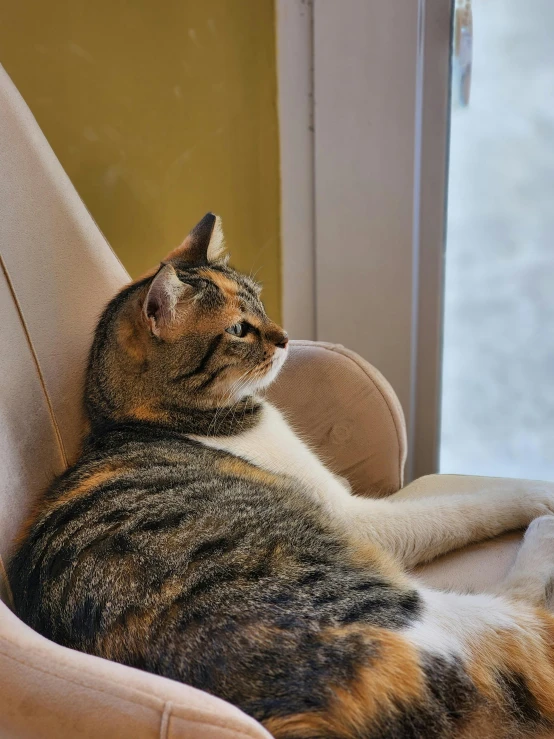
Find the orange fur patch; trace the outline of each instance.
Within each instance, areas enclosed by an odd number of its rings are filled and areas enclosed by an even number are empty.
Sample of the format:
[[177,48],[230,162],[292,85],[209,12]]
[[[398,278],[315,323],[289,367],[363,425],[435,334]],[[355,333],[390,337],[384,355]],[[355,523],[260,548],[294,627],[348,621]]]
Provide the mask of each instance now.
[[278,485],[282,483],[281,477],[254,465],[238,457],[229,457],[221,459],[218,463],[218,469],[223,474],[248,480],[264,484],[274,485]]
[[68,502],[89,492],[95,488],[108,481],[117,478],[128,471],[129,467],[109,465],[108,467],[97,471],[90,475],[84,480],[61,496],[55,499],[48,508],[48,512],[54,511]]
[[142,403],[125,412],[124,416],[131,416],[139,420],[153,422],[166,420],[168,415],[163,412],[153,409],[152,405],[147,403]]
[[381,720],[384,714],[395,715],[405,706],[425,699],[425,679],[419,664],[418,653],[407,639],[396,633],[383,629],[355,625],[326,629],[325,637],[333,640],[348,637],[353,633],[361,634],[376,649],[376,655],[371,664],[360,667],[355,677],[347,686],[333,686],[334,697],[325,711],[314,711],[283,717],[273,717],[263,724],[277,739],[284,737],[290,739],[326,736],[338,739],[353,739],[366,734],[372,723]]
[[225,275],[215,270],[206,269],[198,271],[202,277],[209,280],[214,283],[228,300],[234,300],[238,292],[238,286],[236,282]]
[[205,336],[214,336],[240,320],[241,316],[239,309],[235,304],[236,300],[228,303],[217,311],[204,311],[196,310],[193,319],[190,318],[191,304],[182,305],[178,306],[177,313],[178,318],[167,333],[166,339],[170,341],[178,340],[188,334],[196,336],[200,335]]
[[554,720],[554,616],[539,609],[533,609],[517,604],[520,614],[512,628],[497,629],[488,633],[476,643],[469,644],[472,654],[467,666],[468,673],[480,691],[495,703],[502,703],[501,687],[497,678],[500,673],[514,674],[524,679],[542,714],[550,720]]
[[126,354],[134,361],[139,364],[143,363],[147,356],[147,334],[144,327],[138,328],[132,318],[123,317],[119,323],[116,334],[118,343]]
[[[157,603],[129,613],[121,620],[116,623],[108,632],[97,635],[97,652],[108,659],[117,661],[128,658],[129,654],[140,654],[143,644],[150,636],[151,630],[154,623],[158,629],[160,612],[168,607],[183,591],[183,582],[181,578],[171,578],[162,585]],[[129,577],[133,577],[133,573],[129,573]],[[177,615],[179,609],[176,610],[174,615]],[[140,578],[140,572],[135,575]],[[126,567],[124,562],[121,567]]]
[[413,582],[410,581],[404,570],[392,556],[388,552],[378,545],[372,542],[368,542],[360,543],[356,541],[350,543],[351,556],[350,561],[355,567],[366,570],[369,568],[378,572],[390,582],[400,588],[413,589]]
[[85,479],[49,504],[45,506],[43,496],[40,496],[33,506],[27,517],[23,523],[15,540],[15,545],[17,549],[27,538],[34,523],[42,513],[49,513],[54,511],[66,503],[75,498],[85,494],[94,488],[113,477],[117,477],[128,470],[127,467],[111,465],[103,469],[94,472]]

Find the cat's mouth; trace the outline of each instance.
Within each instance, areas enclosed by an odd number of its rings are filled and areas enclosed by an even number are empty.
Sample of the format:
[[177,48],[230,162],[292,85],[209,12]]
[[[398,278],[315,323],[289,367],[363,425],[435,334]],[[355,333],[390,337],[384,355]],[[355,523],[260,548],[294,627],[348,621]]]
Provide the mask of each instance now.
[[283,365],[288,354],[288,348],[282,348],[278,347],[272,357],[264,362],[248,371],[235,386],[234,401],[236,402],[249,395],[255,394],[261,391],[267,387],[274,381]]
[[272,357],[257,368],[255,375],[255,392],[263,389],[270,385],[276,378],[284,363],[288,354],[288,347],[283,349],[278,347]]

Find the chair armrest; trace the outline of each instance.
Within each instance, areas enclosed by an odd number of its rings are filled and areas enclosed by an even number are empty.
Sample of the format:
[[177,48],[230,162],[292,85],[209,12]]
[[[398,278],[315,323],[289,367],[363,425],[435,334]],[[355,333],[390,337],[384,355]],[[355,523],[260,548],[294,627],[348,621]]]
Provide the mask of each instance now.
[[15,739],[34,737],[49,739],[78,736],[87,739],[108,736],[117,739],[199,739],[270,739],[270,735],[262,726],[235,707],[215,697],[174,681],[59,646],[39,635],[24,624],[0,601],[0,692],[1,698],[0,736]]
[[484,495],[491,492],[507,492],[528,491],[534,488],[542,490],[549,489],[554,492],[554,482],[509,478],[450,474],[431,474],[415,480],[394,495],[393,500],[410,499],[440,495],[452,495],[482,493]]
[[378,497],[396,492],[402,485],[407,443],[404,417],[399,401],[392,388],[380,372],[358,355],[341,346],[322,342],[292,341],[290,354],[277,380],[268,393],[268,398],[278,406],[300,434],[337,474],[347,478],[356,494]]
[[[522,539],[522,531],[504,534],[489,540],[473,544],[452,552],[416,569],[414,573],[426,584],[441,589],[451,588],[456,591],[464,591],[485,592],[490,591],[506,576],[514,561]],[[481,494],[485,496],[492,492],[507,492],[528,491],[534,487],[549,488],[554,492],[554,482],[546,482],[507,478],[457,475],[429,475],[416,480],[391,497],[392,501],[434,496],[469,494]]]

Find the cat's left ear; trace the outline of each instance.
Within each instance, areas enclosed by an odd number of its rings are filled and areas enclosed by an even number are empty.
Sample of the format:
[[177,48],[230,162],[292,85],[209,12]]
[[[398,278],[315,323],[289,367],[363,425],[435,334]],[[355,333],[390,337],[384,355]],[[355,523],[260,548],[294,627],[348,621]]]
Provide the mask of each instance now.
[[173,266],[169,264],[163,264],[154,277],[151,283],[142,308],[144,318],[150,329],[151,333],[159,338],[163,338],[166,331],[171,328],[177,316],[177,306],[188,295],[192,292],[191,286],[180,281]]
[[220,258],[224,250],[224,238],[220,218],[212,213],[207,213],[204,217],[192,230],[180,246],[169,254],[164,261],[172,264],[176,267],[197,266],[206,265]]

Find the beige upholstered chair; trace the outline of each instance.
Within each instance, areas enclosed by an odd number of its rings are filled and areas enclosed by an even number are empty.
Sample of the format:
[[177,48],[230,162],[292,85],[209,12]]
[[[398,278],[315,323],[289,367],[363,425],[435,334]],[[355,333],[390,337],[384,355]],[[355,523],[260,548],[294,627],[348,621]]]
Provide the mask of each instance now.
[[[0,67],[0,541],[0,556],[7,561],[18,528],[36,494],[75,458],[79,447],[82,425],[80,397],[84,363],[96,318],[106,301],[129,279],[82,203],[18,93]],[[138,739],[153,737],[225,739],[269,736],[261,726],[228,703],[184,685],[61,647],[31,631],[10,610],[9,586],[4,573],[0,606],[0,738],[99,737]],[[357,493],[403,497],[480,490],[484,496],[492,486],[508,488],[525,484],[519,481],[436,475],[416,481],[400,492],[406,447],[403,414],[391,387],[373,367],[342,347],[319,343],[295,342],[288,362],[272,396],[337,471],[349,479]],[[422,577],[436,584],[488,587],[502,576],[514,556],[520,536],[514,534],[449,555],[422,569]]]

